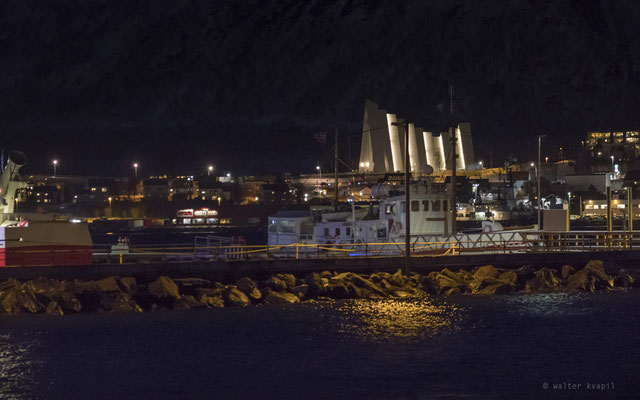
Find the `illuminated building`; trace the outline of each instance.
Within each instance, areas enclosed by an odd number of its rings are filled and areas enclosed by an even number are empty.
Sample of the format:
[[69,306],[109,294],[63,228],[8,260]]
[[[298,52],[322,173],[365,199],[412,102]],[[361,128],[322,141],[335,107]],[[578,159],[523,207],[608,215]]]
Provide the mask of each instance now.
[[626,172],[628,163],[640,157],[640,131],[600,131],[598,132],[589,132],[585,141],[584,146],[591,160],[592,168],[594,172],[611,172],[617,163],[622,171]]
[[[425,172],[427,164],[437,171],[451,169],[451,144],[449,132],[437,134],[417,126],[412,122],[406,121],[387,111],[379,108],[375,102],[366,99],[362,132],[361,152],[358,172],[363,173],[373,173],[380,174],[392,172],[404,172],[404,123],[407,123],[409,146],[408,145],[411,172],[421,174]],[[463,170],[475,162],[471,132],[470,123],[459,123],[457,131],[457,168]]]

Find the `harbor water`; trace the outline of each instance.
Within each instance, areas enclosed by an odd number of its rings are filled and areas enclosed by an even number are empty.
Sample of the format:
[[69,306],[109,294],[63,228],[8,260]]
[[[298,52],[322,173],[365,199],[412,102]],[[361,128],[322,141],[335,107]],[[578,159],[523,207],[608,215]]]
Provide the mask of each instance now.
[[371,399],[580,398],[630,398],[640,393],[638,374],[640,370],[640,291],[586,294],[566,293],[490,296],[459,296],[427,300],[353,300],[292,305],[126,314],[0,317],[0,398],[25,399],[39,398],[64,399],[221,399],[226,398]]

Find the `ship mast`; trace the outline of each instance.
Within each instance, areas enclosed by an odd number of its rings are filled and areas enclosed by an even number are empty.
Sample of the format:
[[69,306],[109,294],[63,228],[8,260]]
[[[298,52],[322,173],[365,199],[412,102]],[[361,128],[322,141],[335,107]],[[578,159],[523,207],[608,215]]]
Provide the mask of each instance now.
[[339,198],[339,193],[338,170],[338,160],[339,162],[338,155],[338,130],[336,127],[335,132],[335,138],[334,165],[334,175],[335,189],[334,206],[337,209]]
[[451,194],[450,207],[449,207],[451,214],[451,233],[454,234],[457,232],[456,223],[457,212],[456,201],[456,182],[457,152],[457,125],[455,120],[454,107],[454,93],[453,80],[450,80],[449,84],[450,108],[450,120],[451,126],[450,130],[451,148],[451,178],[450,182],[451,186]]

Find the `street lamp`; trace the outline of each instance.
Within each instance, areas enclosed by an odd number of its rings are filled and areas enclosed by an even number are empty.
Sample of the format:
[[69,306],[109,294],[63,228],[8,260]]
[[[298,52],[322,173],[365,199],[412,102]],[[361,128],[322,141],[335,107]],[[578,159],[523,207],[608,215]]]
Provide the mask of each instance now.
[[207,171],[208,176],[210,176],[214,168],[212,165],[209,165],[208,168],[208,173]]
[[483,161],[479,161],[480,171],[480,179],[482,179],[483,169]]
[[614,172],[614,157],[612,154],[610,158],[611,158],[612,171],[612,175]]
[[134,162],[133,165],[135,176],[136,178],[138,175],[138,168],[139,164],[136,162]]
[[55,158],[52,162],[53,166],[53,175],[56,176],[58,160],[56,159]]
[[322,180],[321,169],[319,165],[317,167],[316,165],[316,170],[320,171],[319,172],[319,178],[321,182]]

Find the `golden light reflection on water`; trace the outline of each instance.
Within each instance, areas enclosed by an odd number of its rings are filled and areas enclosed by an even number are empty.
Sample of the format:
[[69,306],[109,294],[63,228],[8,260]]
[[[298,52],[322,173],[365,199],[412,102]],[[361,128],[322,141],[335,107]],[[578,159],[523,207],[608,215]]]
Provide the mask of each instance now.
[[457,330],[461,326],[462,316],[462,308],[456,305],[447,303],[440,300],[436,301],[427,298],[418,300],[357,300],[335,303],[336,313],[333,319],[340,333],[351,335],[363,340],[417,339]]
[[40,363],[35,360],[32,354],[31,349],[32,345],[17,342],[10,334],[0,334],[0,398],[23,399],[28,399],[32,398],[32,392],[35,376],[40,367]]

